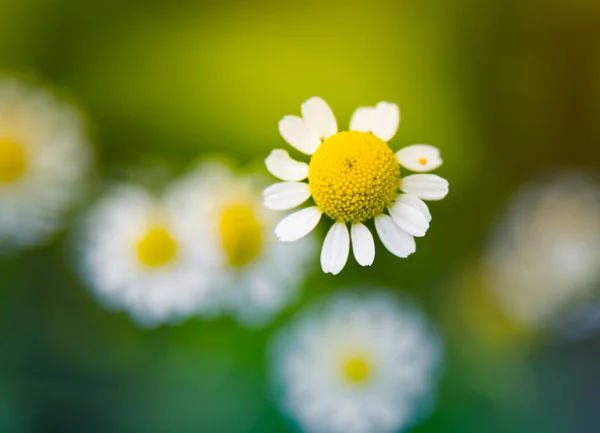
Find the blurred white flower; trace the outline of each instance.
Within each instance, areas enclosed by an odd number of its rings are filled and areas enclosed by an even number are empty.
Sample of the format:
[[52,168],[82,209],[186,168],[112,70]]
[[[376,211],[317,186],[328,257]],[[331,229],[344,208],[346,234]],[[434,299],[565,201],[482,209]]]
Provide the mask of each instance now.
[[261,178],[237,175],[228,169],[226,165],[214,162],[201,165],[193,170],[172,188],[171,193],[176,199],[178,209],[185,215],[186,230],[192,233],[203,256],[204,266],[214,294],[212,307],[204,313],[211,315],[229,312],[241,323],[248,326],[262,326],[271,321],[275,315],[297,300],[300,287],[309,269],[310,258],[314,253],[316,245],[310,236],[296,245],[278,243],[273,233],[274,213],[262,207],[260,190]]
[[[273,210],[288,210],[301,205],[311,197],[316,204],[290,214],[278,224],[275,231],[281,241],[288,242],[298,240],[313,230],[324,213],[334,221],[325,239],[321,253],[321,265],[325,273],[339,274],[348,260],[351,242],[356,261],[362,266],[371,266],[375,257],[375,246],[372,234],[363,223],[374,220],[376,230],[384,246],[394,255],[405,258],[416,251],[415,237],[423,237],[429,228],[432,217],[424,200],[441,200],[448,194],[448,181],[434,174],[421,174],[438,168],[442,163],[439,150],[431,145],[411,145],[394,154],[387,143],[396,134],[400,120],[400,111],[396,104],[381,101],[374,107],[359,107],[352,116],[349,131],[338,132],[335,116],[326,102],[317,96],[302,103],[302,117],[287,115],[279,123],[280,134],[289,144],[301,152],[312,156],[309,164],[292,159],[284,149],[274,149],[265,162],[269,172],[283,181],[272,185],[264,190],[264,205]],[[419,174],[401,177],[400,165]]]
[[187,232],[180,213],[167,196],[164,200],[157,199],[139,186],[123,185],[115,188],[91,209],[77,239],[77,256],[82,274],[90,289],[102,303],[116,310],[125,310],[141,326],[155,326],[163,322],[176,322],[196,312],[210,297],[206,271],[202,267],[198,249],[202,247],[196,243],[192,233]]
[[31,87],[16,80],[0,79],[0,250],[10,251],[42,244],[60,228],[64,214],[81,195],[83,181],[89,170],[91,159],[91,150],[84,135],[84,125],[76,109],[58,100],[45,90]]
[[277,335],[272,346],[273,369],[280,403],[291,419],[298,422],[301,430],[306,433],[390,433],[403,429],[427,413],[433,401],[442,355],[441,342],[436,332],[410,301],[399,299],[390,294],[367,288],[365,294],[342,292],[310,307]]
[[542,329],[554,326],[597,294],[600,287],[600,185],[586,175],[579,173],[567,173],[539,183],[523,187],[511,201],[506,215],[493,237],[484,261],[484,273],[490,286],[504,308],[514,319],[532,329]]

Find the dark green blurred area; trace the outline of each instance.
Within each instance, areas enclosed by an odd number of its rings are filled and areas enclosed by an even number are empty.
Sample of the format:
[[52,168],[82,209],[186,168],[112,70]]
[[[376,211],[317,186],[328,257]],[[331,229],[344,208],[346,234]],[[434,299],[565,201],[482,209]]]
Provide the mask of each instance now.
[[[475,268],[489,232],[512,192],[536,174],[572,167],[600,169],[600,3],[593,1],[496,0],[327,2],[225,1],[210,3],[181,0],[163,2],[0,0],[0,71],[38,79],[77,102],[87,115],[98,162],[97,183],[87,199],[91,203],[106,182],[133,178],[142,182],[155,171],[177,174],[208,155],[223,154],[242,165],[258,166],[271,149],[284,146],[276,125],[284,114],[298,113],[301,101],[318,94],[332,106],[341,127],[347,125],[354,108],[384,100],[398,102],[402,112],[400,131],[390,144],[395,149],[416,142],[439,146],[446,161],[438,173],[450,181],[451,193],[445,201],[433,204],[434,225],[414,256],[400,261],[380,248],[373,268],[360,268],[352,259],[340,276],[321,275],[315,256],[315,270],[304,286],[303,304],[319,294],[362,282],[412,293],[446,334],[447,361],[435,412],[413,432],[505,433],[510,432],[596,432],[600,421],[599,337],[576,343],[559,343],[547,337],[518,341],[484,332],[487,325],[466,320],[459,305],[471,268]],[[0,260],[0,354],[0,430],[8,432],[196,432],[227,433],[292,431],[270,397],[265,348],[270,335],[300,304],[263,331],[246,330],[227,319],[207,321],[192,319],[180,326],[138,330],[125,315],[104,310],[86,291],[69,265],[68,234],[62,233],[52,245]]]

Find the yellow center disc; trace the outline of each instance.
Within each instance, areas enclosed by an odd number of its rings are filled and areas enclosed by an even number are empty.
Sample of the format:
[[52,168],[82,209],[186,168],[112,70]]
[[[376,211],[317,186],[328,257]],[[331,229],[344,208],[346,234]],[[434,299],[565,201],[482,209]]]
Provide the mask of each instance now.
[[309,185],[312,196],[319,209],[335,221],[355,223],[363,222],[381,214],[385,208],[392,205],[397,195],[400,183],[400,169],[395,155],[385,142],[371,133],[355,131],[337,133],[324,141],[312,157],[309,168]]
[[13,140],[6,140],[0,139],[0,183],[7,183],[12,182],[20,178],[26,170],[26,156],[23,147]]
[[142,264],[148,267],[154,268],[166,265],[172,261],[175,257],[177,252],[177,244],[175,240],[167,230],[163,228],[158,227],[150,230],[142,237],[137,246],[137,252],[138,258]]
[[343,368],[344,378],[349,382],[355,384],[360,384],[366,382],[369,378],[371,374],[370,367],[368,363],[364,358],[360,357],[352,357],[346,361]]
[[239,268],[248,264],[258,257],[261,251],[263,243],[263,228],[254,208],[250,205],[245,203],[234,203],[223,208],[220,218],[219,229],[222,245],[229,264],[234,267]]

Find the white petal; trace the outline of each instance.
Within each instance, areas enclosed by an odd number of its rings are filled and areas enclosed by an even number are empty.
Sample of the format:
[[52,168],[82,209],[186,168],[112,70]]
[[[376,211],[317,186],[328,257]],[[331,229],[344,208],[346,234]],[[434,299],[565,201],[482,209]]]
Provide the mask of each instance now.
[[396,134],[400,120],[400,112],[398,107],[396,104],[387,102],[379,102],[375,108],[373,133],[384,141],[389,141]]
[[301,107],[302,116],[308,128],[317,133],[320,139],[325,139],[337,132],[337,123],[333,112],[327,103],[321,97],[312,97],[303,103]]
[[401,202],[414,207],[420,211],[424,216],[429,223],[432,219],[431,214],[426,203],[419,198],[413,195],[407,194],[399,194],[396,199],[396,202],[400,201]]
[[347,261],[349,253],[350,241],[348,230],[345,223],[338,222],[333,225],[327,234],[324,241],[321,253],[321,263],[323,271],[335,275],[341,272]]
[[442,162],[439,149],[433,146],[420,144],[410,146],[406,147],[397,152],[396,155],[398,162],[407,169],[417,172],[424,172],[431,171],[441,166]]
[[297,240],[305,236],[313,230],[320,220],[322,213],[315,207],[309,207],[293,213],[282,219],[275,228],[275,233],[279,240],[285,242],[289,242]]
[[352,247],[355,259],[362,266],[371,266],[375,257],[375,247],[372,235],[366,226],[360,223],[352,224],[351,231]]
[[415,174],[403,178],[401,182],[401,190],[406,193],[414,195],[424,200],[441,200],[448,194],[449,188],[448,181],[436,175],[430,174]]
[[373,130],[375,125],[375,111],[374,107],[360,107],[356,109],[352,116],[350,124],[350,130],[360,131],[365,132],[369,132]]
[[427,219],[419,209],[403,202],[404,201],[397,200],[388,210],[395,223],[402,229],[413,236],[421,237],[425,235],[429,227],[429,223]]
[[283,138],[291,145],[305,154],[312,155],[319,146],[321,142],[318,134],[308,128],[304,120],[297,116],[287,115],[279,123],[279,130]]
[[414,237],[404,231],[399,227],[397,225],[390,216],[384,214],[374,219],[377,232],[384,246],[393,254],[404,259],[416,251],[416,245],[414,239]]
[[285,181],[301,181],[307,178],[308,174],[308,164],[294,160],[285,150],[277,149],[272,151],[270,155],[266,158],[265,163],[268,171],[276,177]]
[[307,183],[299,182],[280,182],[267,187],[263,192],[264,204],[267,208],[275,210],[285,210],[293,208],[301,204],[311,196],[311,192]]

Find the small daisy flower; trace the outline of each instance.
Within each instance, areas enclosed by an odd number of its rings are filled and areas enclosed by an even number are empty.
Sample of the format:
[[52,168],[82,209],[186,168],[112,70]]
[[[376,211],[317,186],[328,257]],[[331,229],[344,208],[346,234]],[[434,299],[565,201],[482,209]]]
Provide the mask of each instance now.
[[206,270],[214,296],[212,308],[207,311],[207,315],[229,312],[241,323],[250,326],[262,326],[271,321],[278,313],[297,299],[300,286],[309,269],[310,258],[313,254],[316,246],[313,239],[308,237],[297,245],[281,244],[272,233],[276,222],[274,213],[262,206],[260,190],[262,179],[251,176],[236,175],[222,163],[205,163],[190,172],[173,189],[173,195],[178,197],[178,206],[186,216],[186,226],[202,250]]
[[[324,214],[335,221],[325,238],[321,254],[321,264],[324,272],[338,274],[346,264],[350,248],[350,239],[355,258],[360,265],[369,266],[374,262],[375,250],[373,237],[365,222],[374,220],[376,230],[384,246],[394,255],[404,258],[415,252],[416,248],[414,237],[424,236],[429,228],[431,214],[423,200],[441,200],[448,192],[448,181],[436,175],[423,173],[437,168],[443,163],[437,148],[427,145],[415,145],[407,147],[394,154],[387,143],[396,133],[401,115],[396,104],[381,102],[374,107],[360,107],[353,113],[349,131],[338,132],[336,120],[329,106],[321,98],[313,97],[302,104],[302,116],[285,116],[279,123],[279,130],[283,138],[297,150],[311,156],[310,164],[293,160],[285,150],[275,149],[266,160],[266,166],[270,173],[282,180],[264,190],[264,203],[267,208],[278,210],[288,210],[300,205],[312,197],[314,205],[295,212],[283,219],[276,227],[276,234],[282,242],[296,241],[314,229]],[[400,166],[417,173],[402,178]]]
[[590,301],[598,298],[598,285],[600,281],[600,185],[591,177],[583,173],[569,172],[523,187],[513,198],[501,223],[495,232],[485,256],[483,270],[489,285],[506,312],[520,324],[534,330],[542,330],[554,327],[582,306],[589,306]]
[[72,107],[60,101],[44,90],[30,87],[18,81],[4,80],[0,82],[0,250],[16,250],[44,243],[59,229],[65,213],[81,195],[82,182],[89,170],[91,159],[91,151],[84,134],[84,125],[78,112]]
[[202,262],[197,252],[198,246],[193,240],[191,234],[186,232],[179,211],[170,201],[170,196],[161,201],[142,188],[131,185],[123,185],[115,188],[91,210],[82,228],[77,246],[78,258],[82,274],[89,287],[99,300],[115,310],[126,310],[139,326],[150,327],[165,322],[174,322],[196,312],[209,296],[206,274],[201,266]]
[[310,307],[275,337],[272,348],[275,377],[281,405],[290,418],[298,422],[300,429],[307,433],[391,433],[405,428],[430,409],[437,381],[442,352],[440,339],[421,313],[407,300],[401,300],[388,293],[369,290],[367,295],[349,292],[341,292],[326,300]]

